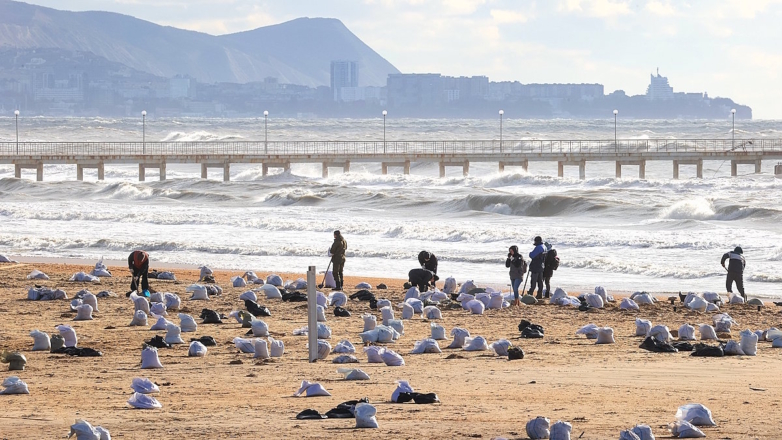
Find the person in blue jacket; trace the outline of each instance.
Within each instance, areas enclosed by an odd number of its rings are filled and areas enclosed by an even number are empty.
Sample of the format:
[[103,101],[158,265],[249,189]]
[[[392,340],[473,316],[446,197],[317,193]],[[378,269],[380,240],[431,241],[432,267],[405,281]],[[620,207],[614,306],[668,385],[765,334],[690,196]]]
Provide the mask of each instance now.
[[529,265],[530,288],[527,295],[533,295],[533,294],[537,285],[538,292],[536,298],[541,300],[543,297],[543,286],[544,280],[543,276],[544,268],[544,263],[546,255],[546,250],[543,244],[542,237],[536,236],[534,239],[535,248],[529,254],[531,261]]

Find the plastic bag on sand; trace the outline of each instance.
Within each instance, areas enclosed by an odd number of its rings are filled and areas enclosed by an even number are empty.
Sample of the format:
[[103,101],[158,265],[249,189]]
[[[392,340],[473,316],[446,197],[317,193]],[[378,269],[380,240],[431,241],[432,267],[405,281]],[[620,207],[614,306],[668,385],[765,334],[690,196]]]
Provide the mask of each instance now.
[[705,324],[700,324],[699,328],[701,340],[717,340],[716,330],[711,325]]
[[134,378],[132,380],[131,387],[135,392],[143,394],[156,394],[161,392],[158,386],[150,380],[146,378]]
[[673,437],[678,438],[702,438],[706,436],[701,430],[689,423],[685,421],[680,421],[670,425],[669,428]]
[[356,428],[368,428],[373,429],[378,428],[377,420],[375,416],[376,414],[376,408],[370,404],[361,402],[357,404],[355,408]]
[[741,343],[740,341],[741,348],[745,355],[750,356],[755,356],[757,351],[758,336],[749,329],[746,329],[740,332]]
[[623,310],[638,310],[640,309],[637,303],[633,300],[629,298],[623,298],[620,303],[620,309]]
[[59,325],[55,326],[64,340],[65,347],[76,347],[78,340],[75,330],[71,327],[66,325]]
[[186,292],[192,292],[192,296],[188,300],[209,300],[209,296],[208,296],[206,288],[204,285],[196,284],[192,284],[186,288]]
[[473,338],[465,338],[465,346],[462,348],[466,351],[484,351],[489,349],[486,339],[481,336],[477,336]]
[[11,376],[3,380],[2,384],[3,389],[0,394],[4,395],[23,394],[29,394],[29,390],[27,384],[18,377],[16,376]]
[[397,403],[400,393],[413,393],[414,391],[408,381],[404,380],[396,380],[397,387],[392,394],[391,399],[392,402]]
[[691,299],[689,303],[686,304],[686,307],[692,310],[701,312],[705,312],[709,303],[709,302],[704,299],[700,297],[696,296]]
[[678,340],[695,340],[695,328],[688,324],[683,324],[678,330]]
[[36,329],[30,332],[30,336],[34,339],[34,345],[32,349],[34,351],[49,351],[51,347],[50,338],[48,334]]
[[264,339],[255,339],[254,344],[254,358],[259,359],[268,359],[269,357],[268,346],[268,342]]
[[528,437],[533,440],[548,439],[550,435],[550,421],[547,417],[539,416],[534,419],[530,420],[526,425],[526,432]]
[[232,341],[235,345],[242,353],[254,353],[255,350],[254,345],[252,340],[238,337],[235,337]]
[[283,298],[281,293],[277,287],[272,285],[265,285],[261,287],[261,291],[265,293],[267,299],[279,299]]
[[147,395],[139,393],[134,393],[128,401],[128,404],[135,408],[140,409],[151,409],[162,408],[162,405],[154,397]]
[[640,439],[637,434],[630,430],[625,430],[620,432],[619,440],[640,440]]
[[489,346],[495,351],[495,353],[500,356],[508,356],[508,349],[512,346],[511,342],[505,339],[501,339],[494,342]]
[[196,332],[197,328],[197,324],[194,318],[190,315],[182,313],[179,313],[178,316],[180,320],[180,327],[182,332]]
[[549,440],[570,440],[571,438],[572,425],[567,422],[559,421],[551,426]]
[[148,317],[146,313],[144,311],[140,310],[136,310],[134,314],[133,318],[129,326],[147,326],[148,324]]
[[603,298],[599,295],[595,294],[586,294],[585,296],[587,304],[591,307],[594,308],[603,308],[604,306],[604,302]]
[[614,332],[612,328],[608,327],[599,328],[598,333],[596,344],[611,344],[615,343],[614,336]]
[[430,327],[431,329],[431,338],[435,340],[444,340],[446,339],[445,334],[445,328],[440,325],[436,323],[431,323]]
[[726,344],[723,350],[725,355],[744,355],[743,351],[740,344],[736,341],[730,339]]
[[650,321],[638,318],[637,317],[635,321],[636,325],[636,331],[635,336],[647,336],[652,327],[652,323]]
[[294,397],[299,397],[303,395],[306,397],[327,396],[331,396],[331,394],[320,384],[316,382],[311,382],[304,380],[301,384],[299,390],[294,393]]
[[463,348],[466,340],[470,335],[469,331],[463,328],[454,327],[450,333],[450,335],[454,338],[452,342],[447,348]]
[[141,357],[141,369],[152,369],[163,368],[158,356],[158,351],[156,347],[147,346],[142,350]]
[[451,294],[456,292],[457,283],[454,277],[447,277],[444,284],[443,291],[447,294]]
[[317,322],[326,322],[325,309],[323,306],[317,304],[316,309],[316,318]]
[[474,299],[469,301],[468,301],[466,305],[466,309],[470,311],[473,314],[482,315],[485,309],[485,305],[480,300]]
[[168,310],[176,310],[180,309],[181,305],[181,300],[179,296],[175,294],[171,293],[165,293],[164,298],[166,306]]
[[168,314],[167,309],[164,303],[160,302],[154,302],[150,304],[150,314],[152,314],[158,316],[167,316]]
[[438,319],[442,319],[442,315],[440,310],[435,306],[426,306],[424,309],[424,315],[427,319],[431,320]]
[[28,279],[49,280],[50,278],[44,273],[38,270],[34,270],[29,274],[27,275],[27,279]]
[[318,352],[318,359],[321,360],[326,359],[330,353],[332,349],[331,345],[326,341],[322,340],[318,340],[317,342]]
[[697,426],[717,426],[713,419],[711,411],[702,404],[691,403],[679,407],[676,413],[675,417],[677,421],[685,421]]
[[258,298],[255,292],[251,290],[243,292],[239,297],[239,300],[242,301],[248,300],[256,302]]
[[385,347],[374,346],[364,347],[364,351],[367,355],[368,359],[368,363],[383,363],[382,354],[385,350]]
[[668,342],[672,340],[672,336],[668,327],[663,325],[658,325],[651,328],[648,335],[649,336],[653,337],[659,341],[664,342]]
[[173,323],[166,323],[166,328],[167,332],[164,339],[166,343],[171,344],[183,344],[184,342],[181,337],[181,331],[180,327]]
[[207,352],[207,347],[202,344],[201,342],[197,341],[192,341],[189,347],[188,354],[189,357],[202,357],[206,356]]
[[402,356],[391,350],[385,349],[380,355],[382,358],[384,363],[388,366],[404,366],[405,364],[404,360],[403,360]]
[[411,354],[436,353],[440,353],[442,352],[436,340],[428,338],[421,340],[415,342],[414,347],[411,352]]
[[649,425],[645,425],[637,425],[630,430],[637,435],[640,440],[655,440],[655,436],[654,436],[651,428]]
[[363,331],[365,332],[374,329],[376,326],[376,317],[370,314],[366,314],[361,316],[364,322],[364,326]]
[[269,340],[270,357],[282,357],[284,353],[284,341],[280,340],[273,339],[270,335]]
[[344,375],[344,380],[371,380],[368,374],[362,370],[358,369],[342,368],[338,368],[337,372]]
[[333,353],[342,354],[348,354],[355,353],[355,348],[353,344],[348,340],[342,340],[337,343],[333,349]]
[[597,339],[600,328],[594,323],[590,323],[582,327],[576,331],[576,335],[581,334],[585,335],[587,339]]

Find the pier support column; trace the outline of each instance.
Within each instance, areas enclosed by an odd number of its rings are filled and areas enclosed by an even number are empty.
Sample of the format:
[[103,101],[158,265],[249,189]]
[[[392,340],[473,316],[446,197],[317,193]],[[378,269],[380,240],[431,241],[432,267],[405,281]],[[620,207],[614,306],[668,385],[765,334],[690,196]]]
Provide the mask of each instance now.
[[346,160],[343,166],[343,173],[347,173],[350,172],[350,161],[348,160]]
[[581,161],[579,164],[579,176],[580,180],[585,180],[585,169],[586,161]]
[[105,166],[104,162],[99,162],[97,166],[98,180],[102,182],[105,178]]
[[564,176],[564,162],[560,161],[558,163],[558,176],[559,178],[563,178]]
[[469,175],[469,167],[470,165],[468,160],[466,160],[464,161],[463,170],[463,176],[466,177]]
[[145,181],[145,168],[144,164],[139,164],[139,181],[141,182]]
[[677,160],[673,160],[673,179],[679,179],[679,163]]
[[41,162],[39,162],[36,167],[36,180],[40,182],[41,181],[43,181],[43,163]]
[[328,178],[329,174],[328,165],[325,161],[322,165],[322,177],[324,178]]
[[410,160],[406,160],[404,166],[404,171],[403,171],[405,175],[409,175],[410,173]]
[[382,175],[387,175],[388,173],[388,165],[385,163],[381,163],[381,169]]
[[231,163],[227,162],[223,164],[223,181],[225,182],[229,182],[230,180],[230,164]]
[[77,164],[77,180],[79,181],[83,181],[83,166],[79,164]]
[[738,163],[734,160],[732,160],[731,163],[731,176],[735,177],[736,175],[737,177],[737,167]]
[[698,160],[696,164],[696,174],[697,178],[703,178],[703,160]]
[[264,177],[268,175],[268,171],[269,169],[268,165],[264,163],[263,165],[262,163],[262,176]]
[[21,171],[22,169],[20,164],[15,164],[15,169],[14,174],[15,178],[21,178]]
[[439,165],[439,172],[440,178],[444,178],[446,174],[445,171],[445,164],[442,162],[440,162]]
[[616,168],[615,177],[617,178],[621,178],[622,174],[622,167],[621,162],[617,161],[616,164]]
[[760,174],[761,172],[762,159],[757,159],[755,162],[755,172],[756,174]]
[[208,167],[206,163],[201,163],[201,178],[203,179],[207,179],[208,177]]
[[646,162],[645,160],[641,160],[639,163],[639,179],[645,179],[645,168]]
[[498,171],[499,173],[503,173],[505,169],[505,163],[500,161],[498,165]]

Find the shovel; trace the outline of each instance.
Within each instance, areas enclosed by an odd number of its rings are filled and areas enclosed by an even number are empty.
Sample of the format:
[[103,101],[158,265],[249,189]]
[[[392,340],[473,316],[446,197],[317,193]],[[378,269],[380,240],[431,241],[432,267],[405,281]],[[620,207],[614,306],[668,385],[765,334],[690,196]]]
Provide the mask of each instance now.
[[325,272],[324,271],[324,276],[322,282],[316,287],[320,288],[323,288],[325,284],[325,279],[328,271],[329,271],[331,264],[331,260],[330,260],[327,266],[327,268]]

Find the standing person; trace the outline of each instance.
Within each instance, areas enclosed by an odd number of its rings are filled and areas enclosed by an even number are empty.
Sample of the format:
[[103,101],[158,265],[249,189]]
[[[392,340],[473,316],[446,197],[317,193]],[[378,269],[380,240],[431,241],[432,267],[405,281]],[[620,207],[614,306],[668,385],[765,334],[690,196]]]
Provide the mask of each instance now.
[[[150,297],[148,279],[149,261],[149,257],[147,252],[140,250],[136,250],[131,253],[128,258],[128,265],[129,269],[132,273],[132,279],[130,287],[130,292],[126,295],[129,296],[133,291],[137,291],[142,295],[146,297]],[[138,290],[140,286],[141,290]]]
[[557,255],[557,251],[549,243],[545,243],[546,251],[546,257],[544,262],[544,266],[543,275],[545,287],[545,298],[550,298],[551,293],[550,280],[553,275],[553,271],[557,270],[559,263],[559,259]]
[[334,240],[330,249],[331,261],[333,266],[332,271],[336,286],[336,290],[342,290],[344,281],[343,274],[344,265],[346,260],[345,254],[347,247],[346,241],[339,230],[334,230]]
[[[738,246],[736,246],[733,252],[728,252],[723,255],[721,261],[721,266],[727,270],[726,289],[728,293],[732,293],[732,285],[735,280],[737,290],[746,301],[746,297],[743,285],[743,272],[746,264],[742,248]],[[726,260],[730,260],[727,269],[725,265]]]
[[534,243],[535,247],[529,255],[531,261],[529,265],[530,277],[530,288],[528,292],[529,295],[533,295],[536,285],[538,289],[536,299],[542,299],[543,292],[543,279],[544,263],[546,255],[546,251],[543,245],[543,239],[539,236],[534,237]]
[[514,295],[514,305],[520,305],[519,294],[518,290],[523,280],[523,277],[526,270],[526,263],[519,253],[517,245],[513,245],[509,249],[508,255],[506,260],[505,265],[509,270],[509,274]]
[[431,283],[432,287],[436,287],[436,281],[440,279],[437,275],[438,260],[436,256],[432,253],[424,250],[419,253],[418,258],[419,263],[423,269],[429,270],[433,273],[433,277]]

